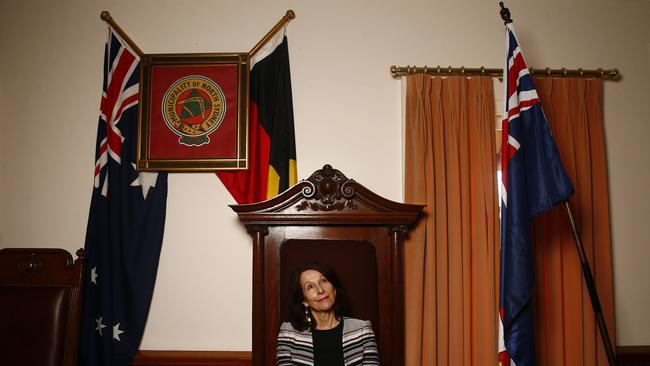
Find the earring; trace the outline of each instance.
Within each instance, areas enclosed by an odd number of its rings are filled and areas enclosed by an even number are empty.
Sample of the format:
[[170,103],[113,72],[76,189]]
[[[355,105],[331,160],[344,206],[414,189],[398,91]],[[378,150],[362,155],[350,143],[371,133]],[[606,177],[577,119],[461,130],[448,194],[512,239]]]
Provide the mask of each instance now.
[[309,307],[307,306],[305,306],[305,320],[308,326],[311,326],[312,320],[309,311]]

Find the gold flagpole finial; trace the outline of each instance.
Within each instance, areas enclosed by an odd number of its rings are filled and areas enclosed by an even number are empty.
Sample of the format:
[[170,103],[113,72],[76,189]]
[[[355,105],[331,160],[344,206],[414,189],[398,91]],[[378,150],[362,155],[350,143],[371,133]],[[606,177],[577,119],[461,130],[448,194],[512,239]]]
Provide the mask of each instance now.
[[108,11],[105,10],[100,13],[100,18],[115,30],[115,31],[129,46],[140,58],[145,54],[142,51],[121,28],[114,20]]
[[257,44],[253,47],[249,53],[251,57],[257,53],[262,46],[278,32],[290,21],[296,17],[294,10],[288,9],[285,15]]
[[110,12],[109,12],[105,10],[100,13],[100,18],[104,21],[108,23],[111,21],[112,21],[112,16],[111,18]]

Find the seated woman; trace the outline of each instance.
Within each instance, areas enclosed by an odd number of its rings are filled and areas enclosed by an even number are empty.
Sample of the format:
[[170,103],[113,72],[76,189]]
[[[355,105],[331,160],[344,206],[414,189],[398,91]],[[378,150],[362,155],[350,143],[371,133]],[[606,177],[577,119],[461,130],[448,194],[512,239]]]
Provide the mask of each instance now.
[[377,345],[370,322],[343,316],[345,309],[345,293],[337,276],[329,267],[318,263],[307,263],[299,267],[292,273],[288,290],[290,295],[287,300],[289,321],[282,324],[278,336],[276,366],[290,365],[340,366],[347,365],[379,365]]

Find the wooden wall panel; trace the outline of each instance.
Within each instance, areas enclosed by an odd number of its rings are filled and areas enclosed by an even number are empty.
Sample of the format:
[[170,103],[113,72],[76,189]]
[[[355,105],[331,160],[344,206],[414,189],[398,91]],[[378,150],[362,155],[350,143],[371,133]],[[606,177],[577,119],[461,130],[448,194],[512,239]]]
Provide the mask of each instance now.
[[616,348],[616,352],[617,366],[650,366],[650,346],[620,346]]
[[[133,366],[252,366],[252,352],[214,351],[150,351],[139,351],[134,358]],[[616,348],[617,362],[617,366],[650,366],[650,346],[620,346]]]
[[144,350],[136,353],[133,362],[133,366],[251,366],[252,362],[252,356],[251,352],[219,351],[160,351]]

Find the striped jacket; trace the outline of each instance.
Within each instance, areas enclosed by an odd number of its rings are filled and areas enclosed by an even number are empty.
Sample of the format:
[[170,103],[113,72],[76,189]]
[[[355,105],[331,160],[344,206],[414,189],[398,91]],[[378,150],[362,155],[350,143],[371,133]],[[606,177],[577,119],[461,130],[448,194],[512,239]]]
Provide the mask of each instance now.
[[[379,365],[379,359],[376,340],[370,322],[351,318],[344,318],[342,340],[342,345],[344,357],[344,363],[346,366],[375,365]],[[289,366],[314,365],[313,344],[311,330],[299,331],[295,330],[289,322],[286,322],[281,325],[277,341],[277,345],[276,366]]]

